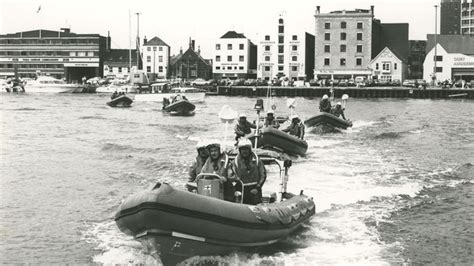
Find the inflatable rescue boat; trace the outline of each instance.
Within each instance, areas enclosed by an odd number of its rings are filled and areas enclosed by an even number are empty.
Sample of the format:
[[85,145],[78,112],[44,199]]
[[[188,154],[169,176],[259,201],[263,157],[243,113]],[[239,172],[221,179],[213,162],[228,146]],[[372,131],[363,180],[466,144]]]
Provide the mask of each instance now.
[[325,125],[334,128],[347,129],[348,127],[352,127],[352,122],[349,120],[345,120],[335,116],[329,113],[323,112],[319,114],[311,117],[307,119],[304,123],[307,127],[312,127],[320,125]]
[[166,112],[176,115],[188,115],[192,114],[195,109],[195,105],[188,101],[183,99],[169,104],[164,106],[163,109]]
[[126,95],[122,95],[108,102],[107,103],[108,106],[113,107],[130,107],[133,102],[133,100],[127,96]]
[[[258,138],[257,147],[265,149],[268,148],[274,150],[280,151],[286,153],[290,155],[296,155],[305,156],[308,146],[306,141],[296,137],[277,129],[271,127],[267,127],[262,129],[260,133]],[[247,137],[254,143],[256,136],[254,135]]]

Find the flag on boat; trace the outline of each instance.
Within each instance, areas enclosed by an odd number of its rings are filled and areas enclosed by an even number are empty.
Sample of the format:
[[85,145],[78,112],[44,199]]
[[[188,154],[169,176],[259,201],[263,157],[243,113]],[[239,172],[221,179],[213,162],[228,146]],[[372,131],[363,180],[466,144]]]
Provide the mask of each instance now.
[[39,5],[39,6],[36,13],[39,13],[41,9],[41,5]]

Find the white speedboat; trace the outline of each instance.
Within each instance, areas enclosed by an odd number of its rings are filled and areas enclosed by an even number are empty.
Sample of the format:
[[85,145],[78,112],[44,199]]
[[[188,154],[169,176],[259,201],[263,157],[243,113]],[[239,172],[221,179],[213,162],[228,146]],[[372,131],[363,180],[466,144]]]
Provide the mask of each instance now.
[[136,93],[136,87],[132,85],[126,84],[119,84],[121,85],[115,84],[109,84],[111,85],[104,86],[100,86],[96,88],[96,93],[110,93],[110,94],[116,91],[118,92],[131,93]]
[[158,91],[154,90],[156,92],[148,93],[135,94],[135,101],[142,101],[147,102],[145,101],[158,102],[163,102],[163,98],[170,98],[179,94],[186,97],[189,102],[195,103],[204,102],[205,96],[205,90],[197,88],[189,87],[180,87],[171,89],[169,92],[163,92],[159,90]]
[[62,80],[49,76],[40,76],[35,80],[30,80],[26,82],[25,89],[26,93],[63,93],[82,92],[83,87],[79,84],[69,84]]

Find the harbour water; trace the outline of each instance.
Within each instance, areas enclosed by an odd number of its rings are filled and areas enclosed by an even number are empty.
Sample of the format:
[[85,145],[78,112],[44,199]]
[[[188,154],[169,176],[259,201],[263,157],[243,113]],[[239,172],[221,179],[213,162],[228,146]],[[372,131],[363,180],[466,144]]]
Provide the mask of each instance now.
[[[280,243],[252,252],[237,252],[224,257],[192,258],[188,262],[213,260],[232,264],[297,265],[361,263],[388,264],[405,262],[424,263],[468,263],[474,261],[474,183],[474,104],[473,100],[349,99],[346,114],[355,123],[352,128],[342,133],[318,134],[307,131],[308,153],[304,158],[296,158],[290,171],[289,191],[298,192],[302,189],[316,200],[317,212],[309,224]],[[196,115],[189,117],[173,117],[162,113],[160,103],[135,103],[131,109],[116,109],[107,107],[108,95],[63,94],[59,95],[1,94],[0,243],[0,263],[53,263],[158,264],[138,243],[119,231],[113,219],[116,209],[125,197],[153,185],[159,181],[182,187],[186,180],[187,167],[196,155],[194,147],[198,139],[224,139],[223,127],[216,113],[225,104],[252,115],[255,98],[215,96],[206,98],[205,102],[197,105]],[[297,98],[296,112],[304,119],[316,113],[319,99]],[[276,98],[277,115],[287,115],[286,98]]]

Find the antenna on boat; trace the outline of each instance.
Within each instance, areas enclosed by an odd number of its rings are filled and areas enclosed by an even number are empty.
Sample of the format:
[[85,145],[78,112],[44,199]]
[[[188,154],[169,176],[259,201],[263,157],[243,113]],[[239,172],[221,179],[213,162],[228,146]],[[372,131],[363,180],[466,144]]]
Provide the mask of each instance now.
[[350,97],[346,94],[344,94],[341,98],[343,102],[343,107],[345,110],[346,102],[349,98]]
[[264,110],[264,106],[263,101],[262,99],[257,99],[257,101],[254,107],[254,108],[257,112],[256,129],[256,135],[254,145],[254,149],[257,149],[258,144],[259,130],[260,116],[260,112]]

